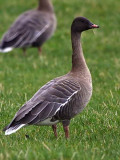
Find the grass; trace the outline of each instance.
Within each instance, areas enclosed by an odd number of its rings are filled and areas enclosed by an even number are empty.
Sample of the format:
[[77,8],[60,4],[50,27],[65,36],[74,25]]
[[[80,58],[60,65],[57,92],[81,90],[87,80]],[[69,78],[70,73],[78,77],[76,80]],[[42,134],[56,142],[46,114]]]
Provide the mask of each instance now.
[[[119,27],[120,23],[119,8],[120,4],[119,0],[103,0],[99,1],[95,0],[68,0],[57,1],[59,0],[53,0],[58,21],[58,27],[53,37],[43,47],[43,55],[39,57],[36,49],[28,49],[26,58],[23,56],[22,51],[18,49],[6,54],[0,54],[0,160],[17,160],[15,159],[24,160],[22,159],[31,160],[100,160],[120,160],[120,82],[120,57],[119,52],[120,36]],[[31,126],[22,129],[15,134],[9,136],[5,136],[2,130],[6,124],[10,122],[16,112],[22,105],[27,100],[44,84],[48,81],[69,71],[71,67],[71,57],[70,26],[74,17],[77,16],[85,16],[93,22],[101,26],[100,30],[95,30],[95,34],[91,31],[83,32],[82,42],[86,60],[91,72],[93,79],[93,83],[94,89],[92,98],[89,104],[82,113],[71,121],[70,130],[70,139],[66,142],[63,131],[61,124],[58,125],[58,139],[54,138],[51,127],[41,127]],[[10,1],[6,0],[0,0],[0,37],[5,32],[16,17],[23,12],[36,6],[37,2],[34,0],[27,1],[23,0],[18,1],[14,0]],[[24,138],[27,133],[31,137],[28,139]]]

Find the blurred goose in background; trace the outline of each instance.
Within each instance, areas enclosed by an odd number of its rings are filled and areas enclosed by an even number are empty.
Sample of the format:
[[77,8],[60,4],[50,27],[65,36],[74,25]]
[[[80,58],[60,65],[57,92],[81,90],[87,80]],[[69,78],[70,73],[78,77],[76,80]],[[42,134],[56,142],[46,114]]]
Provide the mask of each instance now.
[[65,137],[68,138],[69,136],[69,128],[70,120],[81,112],[88,103],[91,97],[92,93],[92,81],[90,72],[85,61],[82,49],[81,40],[81,33],[86,30],[94,28],[99,28],[99,26],[92,23],[90,21],[83,17],[79,17],[75,19],[74,20],[71,27],[71,36],[73,53],[72,56],[72,67],[71,71],[67,74],[63,76],[56,78],[52,80],[46,84],[41,88],[38,91],[31,99],[24,104],[16,114],[15,116],[9,125],[4,129],[5,133],[5,135],[9,135],[15,132],[24,126],[29,125],[52,125],[53,130],[54,134],[57,138],[57,130],[56,125],[58,122],[62,122],[65,134]]
[[51,37],[54,32],[56,28],[56,18],[54,12],[53,6],[51,2],[51,0],[39,0],[39,5],[37,9],[28,11],[19,16],[17,19],[4,35],[1,41],[0,46],[0,52],[8,52],[12,50],[14,48],[22,48],[25,54],[26,48],[31,47],[37,47],[40,54],[41,52],[41,47],[43,43]]

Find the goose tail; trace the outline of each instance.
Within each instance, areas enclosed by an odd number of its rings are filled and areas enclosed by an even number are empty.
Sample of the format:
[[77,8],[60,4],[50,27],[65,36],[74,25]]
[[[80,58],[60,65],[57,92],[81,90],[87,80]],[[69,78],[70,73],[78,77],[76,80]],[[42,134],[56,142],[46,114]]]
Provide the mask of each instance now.
[[13,47],[11,45],[4,41],[1,41],[0,44],[0,52],[5,53],[9,52],[13,50]]
[[9,125],[2,130],[5,132],[5,135],[9,135],[16,132],[17,131],[21,128],[27,124],[17,124],[14,126],[9,126]]
[[0,48],[0,52],[2,53],[6,53],[12,51],[14,49],[11,47],[7,47],[9,48],[3,48],[5,49]]

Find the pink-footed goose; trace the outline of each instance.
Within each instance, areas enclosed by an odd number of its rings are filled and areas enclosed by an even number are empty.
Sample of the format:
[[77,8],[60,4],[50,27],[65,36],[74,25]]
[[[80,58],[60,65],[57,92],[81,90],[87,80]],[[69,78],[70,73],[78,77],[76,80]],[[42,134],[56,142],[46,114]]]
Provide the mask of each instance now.
[[83,17],[79,17],[75,19],[74,20],[71,27],[71,36],[73,53],[72,56],[72,67],[71,71],[67,74],[63,76],[56,78],[52,80],[46,84],[41,88],[38,91],[31,99],[24,104],[16,114],[11,123],[4,129],[5,133],[5,135],[9,135],[15,132],[21,128],[22,127],[28,125],[52,125],[53,131],[54,131],[54,135],[57,137],[56,125],[58,122],[62,122],[65,133],[65,137],[68,138],[69,136],[69,128],[68,128],[71,118],[72,118],[81,112],[88,103],[91,97],[92,93],[92,81],[90,72],[85,61],[82,49],[81,42],[81,33],[86,30],[94,28],[99,28],[99,26],[92,23],[90,21]]
[[54,32],[56,28],[56,18],[54,12],[53,6],[51,2],[51,0],[39,0],[39,5],[37,9],[31,10],[24,13],[17,18],[17,19],[8,30],[4,35],[0,43],[0,52],[8,52],[15,48],[22,48],[25,54],[26,48],[31,47],[37,47],[40,54],[41,52],[41,47],[43,43],[51,37]]

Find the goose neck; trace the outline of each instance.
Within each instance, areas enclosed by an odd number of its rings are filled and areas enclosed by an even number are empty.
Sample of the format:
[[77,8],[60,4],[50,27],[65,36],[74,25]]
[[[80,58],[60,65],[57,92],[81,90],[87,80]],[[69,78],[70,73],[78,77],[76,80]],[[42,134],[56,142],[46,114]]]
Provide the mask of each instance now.
[[72,47],[73,52],[72,57],[72,71],[74,72],[78,71],[78,72],[82,71],[87,68],[87,67],[83,53],[81,41],[81,33],[71,31],[71,35]]
[[53,12],[54,12],[53,6],[51,0],[39,0],[39,3],[38,10],[42,11]]

